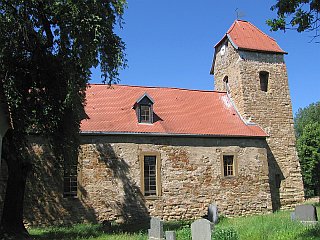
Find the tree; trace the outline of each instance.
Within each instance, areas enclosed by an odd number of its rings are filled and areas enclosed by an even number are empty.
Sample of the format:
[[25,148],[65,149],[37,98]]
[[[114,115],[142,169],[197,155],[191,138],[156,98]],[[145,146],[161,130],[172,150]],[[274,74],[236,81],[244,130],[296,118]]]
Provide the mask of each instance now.
[[295,118],[295,130],[297,138],[297,148],[300,161],[306,196],[309,197],[317,195],[320,195],[320,101],[309,105],[308,107],[299,110]]
[[278,0],[276,4],[271,7],[271,11],[277,11],[277,18],[273,19],[267,20],[267,24],[270,26],[273,31],[290,29],[294,29],[299,32],[306,31],[312,31],[314,34],[314,38],[319,37],[320,17],[319,18],[320,6],[320,0]]
[[320,100],[319,102],[313,103],[308,106],[307,107],[302,109],[300,108],[296,114],[294,120],[294,125],[296,137],[299,138],[302,134],[305,126],[310,123],[316,122],[320,123]]
[[315,122],[313,123],[309,123],[306,125],[302,134],[299,138],[297,142],[297,147],[299,155],[302,173],[303,173],[303,178],[306,196],[311,196],[320,195],[320,123]]
[[115,34],[114,30],[117,25],[121,27],[123,11],[126,5],[126,0],[91,0],[87,1],[59,0],[0,0],[0,75],[2,94],[7,105],[10,117],[11,127],[4,138],[3,149],[3,157],[7,164],[9,174],[1,224],[2,232],[15,235],[15,239],[28,238],[28,234],[23,224],[23,208],[24,190],[27,176],[32,166],[32,161],[28,156],[27,137],[31,134],[38,134],[47,138],[54,148],[56,156],[67,161],[71,161],[75,159],[79,145],[79,134],[80,122],[84,117],[85,91],[91,74],[90,69],[94,66],[100,65],[104,82],[113,82],[118,80],[118,71],[126,65],[124,50],[125,46],[120,37]]

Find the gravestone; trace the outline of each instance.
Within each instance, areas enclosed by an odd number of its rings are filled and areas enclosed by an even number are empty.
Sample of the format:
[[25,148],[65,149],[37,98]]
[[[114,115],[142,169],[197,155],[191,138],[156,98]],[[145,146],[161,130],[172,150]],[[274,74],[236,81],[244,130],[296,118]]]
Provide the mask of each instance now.
[[294,215],[293,213],[291,216],[292,219],[297,220],[306,223],[316,223],[318,220],[316,207],[312,205],[299,205],[295,207]]
[[167,231],[165,232],[166,240],[176,240],[176,235],[174,231]]
[[112,229],[112,225],[110,221],[106,220],[105,219],[102,223],[102,226],[103,232],[108,233],[110,233]]
[[163,221],[157,218],[151,217],[150,222],[150,229],[148,229],[148,234],[149,240],[162,240],[164,239],[163,226]]
[[191,226],[192,240],[211,240],[211,233],[213,229],[213,225],[209,220],[205,219],[199,219],[192,223]]
[[291,215],[291,219],[292,221],[297,219],[295,219],[295,212],[291,212],[290,217]]
[[210,204],[208,208],[208,220],[213,223],[216,224],[218,223],[218,208],[216,204]]

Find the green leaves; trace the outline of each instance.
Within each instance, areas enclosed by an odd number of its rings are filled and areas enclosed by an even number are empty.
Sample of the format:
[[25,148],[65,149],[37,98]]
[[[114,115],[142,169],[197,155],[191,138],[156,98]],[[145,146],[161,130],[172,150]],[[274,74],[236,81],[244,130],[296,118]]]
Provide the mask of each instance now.
[[291,29],[295,29],[299,32],[307,31],[315,31],[314,38],[319,37],[317,32],[320,26],[320,20],[318,16],[320,9],[320,4],[319,0],[278,0],[276,4],[271,7],[271,10],[277,12],[277,18],[267,20],[266,23],[270,26],[272,31]]
[[126,4],[125,0],[114,0],[110,1],[102,0],[77,1],[71,0],[14,0],[10,1],[0,0],[0,72],[6,100],[9,106],[13,125],[22,145],[24,137],[28,134],[35,132],[46,136],[52,140],[57,149],[65,149],[61,151],[66,153],[68,149],[77,149],[80,122],[84,117],[85,91],[91,74],[90,67],[100,64],[106,82],[114,82],[118,80],[118,71],[125,66],[126,61],[124,52],[125,46],[121,38],[114,33],[115,26],[122,22],[122,16]]
[[296,114],[295,118],[294,119],[294,125],[297,138],[299,138],[302,134],[305,126],[310,123],[316,122],[320,122],[320,102],[310,104],[308,107],[302,109],[300,108]]
[[295,127],[297,138],[297,147],[303,178],[305,189],[306,196],[313,196],[316,194],[320,194],[320,102],[310,105],[306,108],[299,110],[295,118]]

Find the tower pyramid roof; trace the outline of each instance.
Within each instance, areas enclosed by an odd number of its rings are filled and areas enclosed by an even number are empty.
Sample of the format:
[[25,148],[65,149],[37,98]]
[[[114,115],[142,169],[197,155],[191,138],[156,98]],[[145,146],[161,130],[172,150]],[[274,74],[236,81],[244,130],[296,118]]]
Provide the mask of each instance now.
[[225,35],[215,46],[216,47],[227,38],[229,39],[233,46],[237,49],[252,51],[266,52],[279,53],[286,54],[286,52],[280,48],[276,41],[248,21],[240,20],[236,20],[229,29]]

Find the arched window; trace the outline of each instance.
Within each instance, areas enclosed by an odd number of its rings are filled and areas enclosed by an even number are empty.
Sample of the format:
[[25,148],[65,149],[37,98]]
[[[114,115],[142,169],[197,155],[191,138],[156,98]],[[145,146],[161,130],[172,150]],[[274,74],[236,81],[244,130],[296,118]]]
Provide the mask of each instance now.
[[268,86],[269,72],[265,71],[260,71],[259,74],[260,83],[260,87],[261,91],[267,92],[268,90]]
[[229,86],[228,80],[228,76],[225,76],[223,80],[226,93],[227,92],[229,92],[230,91]]

